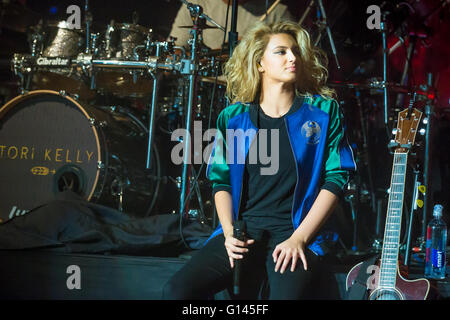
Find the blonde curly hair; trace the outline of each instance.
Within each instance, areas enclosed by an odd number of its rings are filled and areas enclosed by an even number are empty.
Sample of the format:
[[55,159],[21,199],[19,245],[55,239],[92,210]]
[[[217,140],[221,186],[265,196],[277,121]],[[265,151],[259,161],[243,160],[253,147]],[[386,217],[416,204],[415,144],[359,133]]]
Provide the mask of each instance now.
[[227,95],[232,103],[240,102],[245,103],[249,103],[254,102],[260,92],[261,78],[258,68],[259,63],[263,56],[271,35],[283,33],[290,35],[295,39],[298,44],[300,51],[300,59],[298,77],[296,83],[296,88],[297,94],[305,96],[310,96],[318,94],[327,99],[334,99],[336,94],[334,90],[325,86],[328,75],[327,67],[328,60],[324,52],[311,43],[309,33],[299,25],[290,21],[281,21],[269,24],[259,22],[248,31],[234,50],[232,57],[226,62],[223,69],[223,73],[226,78],[227,84]]

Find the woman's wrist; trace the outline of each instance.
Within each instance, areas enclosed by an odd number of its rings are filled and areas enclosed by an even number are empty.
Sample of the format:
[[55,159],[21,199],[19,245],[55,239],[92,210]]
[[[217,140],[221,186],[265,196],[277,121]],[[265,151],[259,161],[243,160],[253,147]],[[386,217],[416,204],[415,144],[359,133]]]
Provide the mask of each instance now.
[[300,243],[302,243],[306,244],[308,241],[308,237],[298,230],[294,232],[291,237],[292,239]]
[[231,225],[227,227],[225,227],[223,226],[224,237],[233,236],[233,226]]

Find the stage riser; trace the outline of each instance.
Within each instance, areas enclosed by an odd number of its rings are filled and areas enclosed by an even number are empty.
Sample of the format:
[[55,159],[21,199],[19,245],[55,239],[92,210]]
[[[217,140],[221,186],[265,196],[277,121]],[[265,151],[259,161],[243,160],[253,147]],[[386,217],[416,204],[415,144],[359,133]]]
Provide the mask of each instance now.
[[[18,299],[43,300],[49,299],[66,300],[162,300],[162,288],[171,276],[185,264],[189,255],[185,258],[170,258],[106,255],[71,254],[45,251],[0,251],[0,300]],[[334,286],[337,291],[333,296],[327,296],[322,299],[345,299],[345,282],[347,273],[338,271],[333,273],[335,281]],[[80,273],[80,289],[69,289],[67,283],[69,278],[74,276],[74,272],[69,270],[71,266],[78,266]],[[443,299],[450,296],[450,285],[444,281],[440,281],[436,284]],[[226,300],[231,299],[229,293],[225,290],[213,296],[217,300]],[[338,270],[344,270],[343,266],[339,266]]]

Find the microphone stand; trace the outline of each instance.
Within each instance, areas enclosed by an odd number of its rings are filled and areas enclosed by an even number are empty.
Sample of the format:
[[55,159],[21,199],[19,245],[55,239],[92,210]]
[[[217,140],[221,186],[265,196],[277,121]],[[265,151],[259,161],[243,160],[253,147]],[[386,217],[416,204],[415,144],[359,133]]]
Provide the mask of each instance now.
[[[341,69],[337,55],[337,53],[332,35],[331,30],[327,22],[327,18],[324,6],[322,0],[318,0],[318,8],[320,15],[322,18],[320,22],[318,23],[320,32],[314,44],[314,45],[318,46],[317,45],[320,41],[323,28],[325,28],[326,29],[329,40],[333,55],[335,59],[336,65],[339,70]],[[307,8],[299,21],[299,25],[301,25],[314,4],[315,0],[311,0]]]
[[236,0],[231,0],[232,2],[232,8],[231,23],[229,35],[229,55],[231,59],[233,52],[238,40],[237,23],[238,5],[238,1]]

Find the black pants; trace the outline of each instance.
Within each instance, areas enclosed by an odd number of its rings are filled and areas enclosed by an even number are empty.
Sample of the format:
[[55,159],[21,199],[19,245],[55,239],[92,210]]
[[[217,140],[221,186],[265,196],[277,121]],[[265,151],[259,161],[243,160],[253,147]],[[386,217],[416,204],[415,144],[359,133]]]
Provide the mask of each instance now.
[[[292,235],[292,229],[281,232],[271,232],[253,229],[247,230],[248,238],[255,239],[255,243],[249,246],[249,252],[245,253],[242,260],[241,273],[241,294],[235,299],[250,299],[267,298],[273,300],[283,300],[310,299],[314,281],[320,271],[321,258],[308,249],[306,251],[308,270],[304,270],[302,261],[298,259],[295,271],[291,273],[289,264],[283,274],[274,271],[275,267],[272,256],[274,248]],[[173,300],[204,299],[212,298],[217,293],[232,286],[233,278],[233,270],[230,265],[228,255],[224,244],[225,240],[223,234],[212,239],[201,249],[195,253],[192,257],[166,284],[163,289],[163,299]],[[269,295],[259,295],[263,279],[267,279]]]

